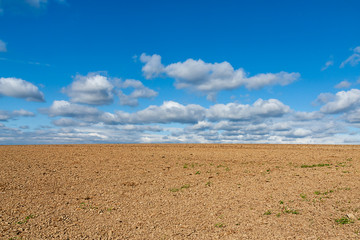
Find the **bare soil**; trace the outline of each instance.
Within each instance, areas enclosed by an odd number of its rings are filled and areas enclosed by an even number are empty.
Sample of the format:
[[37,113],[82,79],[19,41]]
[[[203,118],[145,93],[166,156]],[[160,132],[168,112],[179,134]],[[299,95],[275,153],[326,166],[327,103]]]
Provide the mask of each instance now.
[[139,144],[135,145],[50,145],[28,146],[0,146],[0,239],[6,239],[360,239],[360,146],[316,145],[227,145],[205,144]]

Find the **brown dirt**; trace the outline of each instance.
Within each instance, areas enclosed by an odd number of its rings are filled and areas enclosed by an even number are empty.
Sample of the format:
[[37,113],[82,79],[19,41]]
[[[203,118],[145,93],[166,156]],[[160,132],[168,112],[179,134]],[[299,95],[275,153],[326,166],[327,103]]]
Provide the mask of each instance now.
[[[360,239],[360,146],[274,145],[198,145],[194,144],[178,145],[145,145],[64,145],[30,146],[0,146],[0,239],[7,239]],[[335,221],[342,218],[350,223],[340,224]]]

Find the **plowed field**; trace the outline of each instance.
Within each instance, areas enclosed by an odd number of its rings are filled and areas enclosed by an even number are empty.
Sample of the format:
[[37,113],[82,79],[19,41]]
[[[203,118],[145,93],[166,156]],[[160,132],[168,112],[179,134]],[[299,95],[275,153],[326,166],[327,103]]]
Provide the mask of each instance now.
[[137,145],[50,145],[28,146],[0,146],[0,239],[360,239],[360,146],[316,145],[227,145],[205,144],[141,144]]

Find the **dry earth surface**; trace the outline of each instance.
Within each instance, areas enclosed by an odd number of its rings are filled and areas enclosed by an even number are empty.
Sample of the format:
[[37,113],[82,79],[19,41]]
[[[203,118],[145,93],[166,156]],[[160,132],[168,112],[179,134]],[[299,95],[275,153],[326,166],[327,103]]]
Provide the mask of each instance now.
[[360,146],[316,145],[227,145],[205,144],[140,144],[136,145],[50,145],[28,146],[0,146],[0,239],[6,239],[360,239]]

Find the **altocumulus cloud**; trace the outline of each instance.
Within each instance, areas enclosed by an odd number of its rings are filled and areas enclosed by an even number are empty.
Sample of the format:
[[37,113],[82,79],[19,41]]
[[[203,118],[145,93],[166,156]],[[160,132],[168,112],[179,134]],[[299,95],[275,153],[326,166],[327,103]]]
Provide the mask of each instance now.
[[4,77],[0,78],[0,96],[6,96],[18,98],[23,98],[27,100],[28,101],[45,102],[44,95],[36,86],[31,83],[21,79],[17,78],[2,78]]
[[248,89],[260,89],[266,86],[277,85],[285,86],[299,79],[300,75],[299,73],[289,73],[284,71],[277,73],[262,73],[249,77],[247,73],[241,68],[235,70],[229,62],[213,63],[207,63],[200,59],[196,60],[190,58],[183,62],[178,62],[164,66],[161,62],[161,56],[155,54],[151,56],[144,53],[140,56],[140,60],[145,64],[142,69],[144,76],[148,79],[163,76],[169,77],[175,79],[175,87],[179,89],[193,89],[207,94],[209,100],[215,100],[216,93],[222,90],[230,90],[244,86]]

